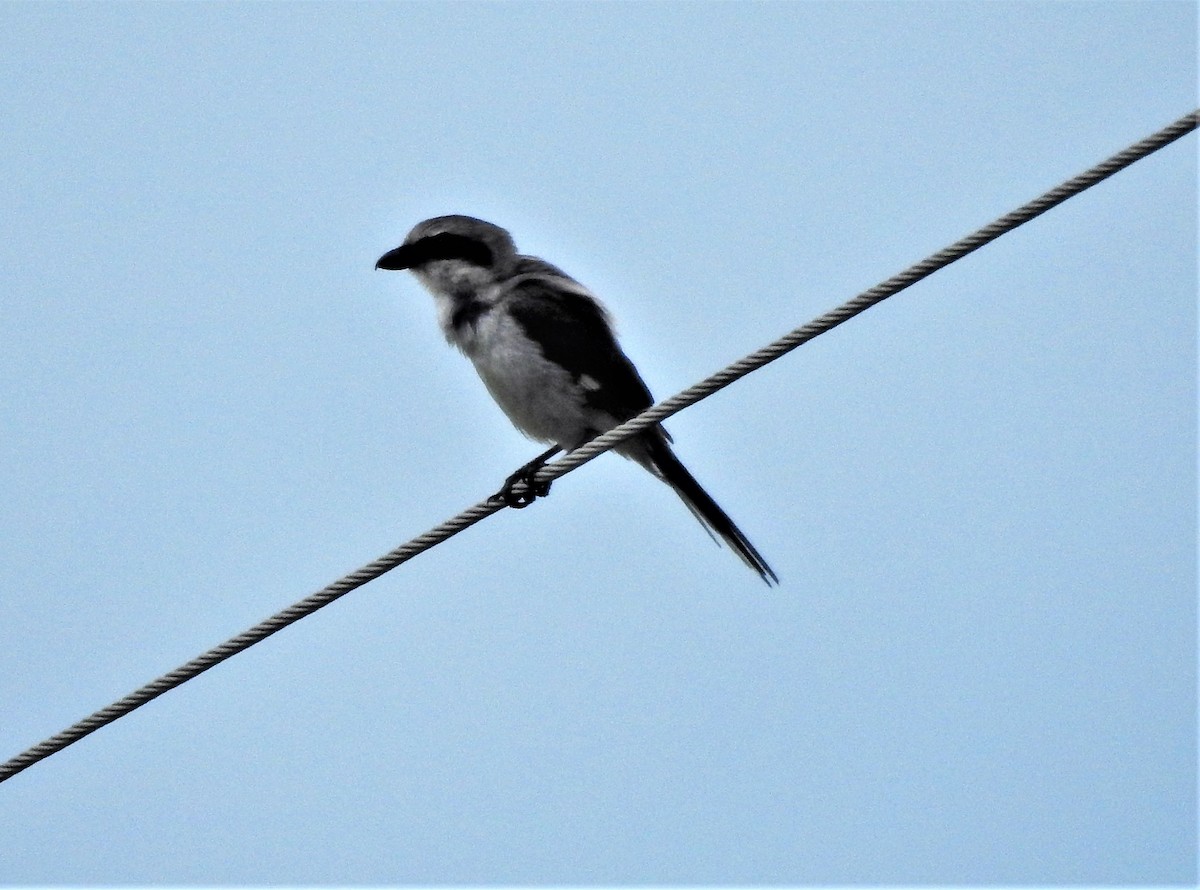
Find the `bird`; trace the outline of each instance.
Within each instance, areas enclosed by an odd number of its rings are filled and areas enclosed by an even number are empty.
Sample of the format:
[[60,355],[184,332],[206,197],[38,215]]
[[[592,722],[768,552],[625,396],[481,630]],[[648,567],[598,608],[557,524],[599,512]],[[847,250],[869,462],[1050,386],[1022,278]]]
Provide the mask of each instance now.
[[[470,360],[491,395],[519,432],[553,446],[510,476],[494,498],[518,508],[549,492],[549,483],[535,483],[536,472],[556,453],[572,450],[643,411],[655,402],[648,387],[618,343],[609,311],[591,291],[553,264],[537,257],[520,254],[508,230],[472,216],[445,214],[415,224],[401,245],[379,257],[376,270],[409,270],[434,299],[438,321],[444,337]],[[714,540],[722,541],[769,586],[778,585],[778,576],[746,536],[673,453],[671,436],[657,424],[614,448],[672,488]]]

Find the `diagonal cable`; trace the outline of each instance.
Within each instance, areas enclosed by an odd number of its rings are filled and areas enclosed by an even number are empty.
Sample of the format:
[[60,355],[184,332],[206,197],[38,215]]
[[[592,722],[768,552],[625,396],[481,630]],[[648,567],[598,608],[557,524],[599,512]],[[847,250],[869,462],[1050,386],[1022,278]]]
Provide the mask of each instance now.
[[[1200,111],[1194,111],[1088,170],[907,269],[678,394],[659,403],[540,470],[536,481],[545,482],[558,478],[633,435],[695,403],[898,292],[1196,129],[1200,122]],[[0,783],[301,619],[500,510],[502,505],[486,499],[363,567],[303,599],[1,764]]]
[[1164,128],[903,271],[730,365],[687,389],[655,405],[546,466],[536,476],[536,482],[549,482],[587,462],[633,435],[699,401],[932,274],[1196,129],[1200,121],[1200,109],[1186,115]]

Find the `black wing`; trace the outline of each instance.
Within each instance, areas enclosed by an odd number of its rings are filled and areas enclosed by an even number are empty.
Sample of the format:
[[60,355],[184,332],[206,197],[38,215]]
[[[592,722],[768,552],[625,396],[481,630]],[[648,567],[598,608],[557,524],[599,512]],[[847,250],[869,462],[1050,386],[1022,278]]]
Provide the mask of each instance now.
[[620,421],[627,420],[653,404],[653,397],[636,369],[617,343],[604,309],[597,301],[587,295],[559,287],[552,278],[532,277],[514,283],[509,299],[509,311],[530,338],[539,344],[545,358],[566,369],[586,392],[589,406],[605,412]]

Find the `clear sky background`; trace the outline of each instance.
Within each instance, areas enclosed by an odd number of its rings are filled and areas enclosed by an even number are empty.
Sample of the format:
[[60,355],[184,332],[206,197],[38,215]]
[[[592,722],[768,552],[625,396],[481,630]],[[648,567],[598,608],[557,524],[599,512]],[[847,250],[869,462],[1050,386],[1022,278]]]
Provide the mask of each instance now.
[[[680,455],[779,571],[774,591],[710,541],[671,492],[631,464],[607,455],[557,483],[548,501],[499,515],[0,786],[0,883],[637,883],[1184,883],[1196,880],[1196,135],[1191,136],[669,422]],[[436,327],[431,300],[408,275],[372,267],[422,217],[463,212],[493,221],[600,293],[618,318],[624,345],[659,398],[677,391],[1184,114],[1197,103],[1194,3],[7,5],[0,6],[0,757],[9,757],[486,496],[541,447],[516,433]]]

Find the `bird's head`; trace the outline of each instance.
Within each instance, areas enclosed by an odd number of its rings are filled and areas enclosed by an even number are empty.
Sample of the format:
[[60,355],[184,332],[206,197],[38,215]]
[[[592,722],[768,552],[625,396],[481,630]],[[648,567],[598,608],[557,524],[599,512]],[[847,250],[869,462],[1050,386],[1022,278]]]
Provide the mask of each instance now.
[[482,220],[462,215],[449,215],[424,220],[413,228],[400,246],[380,257],[374,268],[389,270],[411,270],[426,287],[436,292],[449,293],[478,290],[510,271],[517,258],[514,242],[506,230]]

